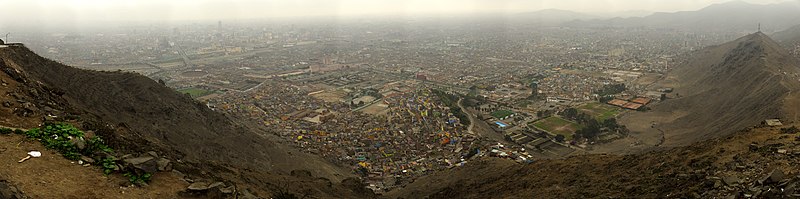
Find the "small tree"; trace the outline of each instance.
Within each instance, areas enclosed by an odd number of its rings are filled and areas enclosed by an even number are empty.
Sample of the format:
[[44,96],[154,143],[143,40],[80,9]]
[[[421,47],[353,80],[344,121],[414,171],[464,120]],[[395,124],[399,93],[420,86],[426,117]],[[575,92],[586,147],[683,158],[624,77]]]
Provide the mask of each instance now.
[[558,142],[564,142],[566,137],[563,135],[559,134],[555,136],[555,140]]

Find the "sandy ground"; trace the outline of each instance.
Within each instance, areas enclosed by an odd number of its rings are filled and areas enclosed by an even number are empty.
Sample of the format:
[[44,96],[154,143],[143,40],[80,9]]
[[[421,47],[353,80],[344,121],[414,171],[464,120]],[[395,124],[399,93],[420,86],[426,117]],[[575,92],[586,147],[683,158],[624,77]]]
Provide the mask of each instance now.
[[665,132],[659,128],[659,123],[667,123],[678,118],[687,113],[681,113],[675,112],[667,114],[658,114],[654,112],[625,112],[619,119],[620,124],[625,125],[631,132],[628,136],[622,139],[616,140],[610,143],[595,145],[589,153],[615,153],[624,154],[640,152],[650,149],[653,147],[659,147],[668,144],[665,139],[669,140],[670,132]]
[[380,102],[371,105],[361,110],[363,112],[368,114],[377,115],[385,115],[387,114],[389,110],[388,105],[382,102]]
[[[164,198],[179,198],[178,192],[184,190],[189,185],[175,172],[161,172],[154,175],[150,184],[145,187],[128,187],[127,178],[118,173],[106,177],[99,167],[91,166],[85,167],[66,159],[55,151],[45,149],[38,141],[30,140],[21,135],[0,135],[0,168],[0,179],[5,179],[11,182],[20,189],[28,196],[34,198]],[[33,158],[22,163],[18,163],[30,150],[37,150],[42,152],[42,156],[38,158]]]

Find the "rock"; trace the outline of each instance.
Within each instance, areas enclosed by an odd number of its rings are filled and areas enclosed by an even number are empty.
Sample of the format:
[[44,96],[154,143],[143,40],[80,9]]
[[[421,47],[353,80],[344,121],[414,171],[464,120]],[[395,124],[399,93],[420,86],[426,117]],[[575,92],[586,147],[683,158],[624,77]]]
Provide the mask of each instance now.
[[144,156],[142,157],[131,158],[123,159],[124,160],[122,161],[126,163],[125,167],[131,167],[142,170],[143,171],[149,173],[154,173],[158,171],[158,164],[154,157]]
[[80,150],[81,150],[85,149],[86,145],[86,141],[81,137],[77,137],[79,138],[74,138],[70,139],[70,142],[74,145]]
[[152,157],[157,158],[159,158],[159,157],[156,152],[152,151],[149,151],[146,153]]
[[768,184],[778,183],[779,182],[785,178],[785,176],[782,170],[777,169],[773,169],[768,175],[764,176],[758,180],[758,183],[763,185]]
[[79,159],[86,163],[95,163],[94,159],[91,158],[86,156],[81,156],[81,159]]
[[234,193],[236,189],[235,190],[235,186],[231,185],[233,186],[224,187],[220,187],[218,188],[221,193],[226,194],[230,194]]
[[755,152],[756,151],[760,148],[757,144],[753,143],[749,145],[749,149],[751,152]]
[[131,158],[134,156],[131,154],[126,154],[122,156],[121,155],[120,159],[126,159]]
[[719,188],[723,186],[723,183],[719,181],[715,181],[713,187],[714,188]]
[[292,170],[290,173],[290,175],[300,178],[312,178],[313,176],[310,171],[306,170]]
[[793,182],[785,186],[785,188],[783,190],[784,194],[793,194],[797,189],[798,182]]
[[728,199],[735,199],[739,198],[740,193],[737,191],[732,193],[731,193],[725,198]]
[[739,184],[741,180],[737,176],[729,175],[724,177],[723,176],[723,181],[726,185],[730,186],[734,186]]
[[238,193],[236,198],[243,199],[258,199],[260,198],[249,192],[251,191],[248,190],[244,190]]
[[210,183],[212,184],[208,185],[208,189],[216,188],[219,187],[223,187],[224,185],[224,183],[220,182],[213,182],[215,183]]
[[4,180],[0,180],[0,198],[5,199],[21,199],[26,198],[19,190],[9,184]]
[[204,191],[209,189],[209,187],[210,183],[206,182],[195,182],[191,184],[187,187],[188,190],[195,191]]
[[160,159],[156,161],[158,169],[158,171],[168,171],[172,170],[172,165],[170,160],[164,158],[160,158]]
[[4,103],[3,101],[3,106],[6,107],[11,107],[11,103],[7,101],[5,101]]
[[787,152],[787,150],[785,149],[779,149],[778,148],[777,153],[784,154],[788,153]]

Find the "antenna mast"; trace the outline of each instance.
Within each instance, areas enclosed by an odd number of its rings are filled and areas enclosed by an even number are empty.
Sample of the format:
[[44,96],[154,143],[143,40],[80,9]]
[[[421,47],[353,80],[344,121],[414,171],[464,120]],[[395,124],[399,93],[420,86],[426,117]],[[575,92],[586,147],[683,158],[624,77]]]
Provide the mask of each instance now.
[[758,23],[758,32],[761,32],[761,25],[762,24]]

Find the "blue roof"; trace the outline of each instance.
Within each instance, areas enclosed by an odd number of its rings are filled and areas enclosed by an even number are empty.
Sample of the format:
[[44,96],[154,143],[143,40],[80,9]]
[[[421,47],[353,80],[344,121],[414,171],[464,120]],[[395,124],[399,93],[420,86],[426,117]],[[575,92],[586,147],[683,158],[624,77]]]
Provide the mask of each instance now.
[[508,126],[509,125],[505,123],[500,121],[495,121],[495,125],[496,123],[500,128],[504,128]]

